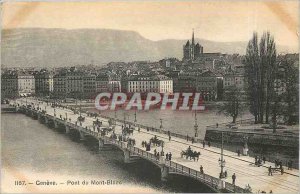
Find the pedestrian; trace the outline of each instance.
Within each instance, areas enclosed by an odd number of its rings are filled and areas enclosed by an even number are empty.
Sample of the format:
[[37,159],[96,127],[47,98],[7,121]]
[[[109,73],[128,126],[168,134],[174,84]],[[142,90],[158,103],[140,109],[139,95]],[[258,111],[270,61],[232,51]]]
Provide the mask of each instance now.
[[272,168],[273,167],[269,166],[268,171],[268,176],[272,176]]
[[189,137],[187,133],[186,140],[187,140],[187,142]]
[[208,141],[208,145],[210,148],[211,144],[210,141]]
[[237,151],[239,158],[240,156],[240,149],[238,149]]
[[169,157],[169,153],[167,153],[166,155],[166,159],[167,161]]
[[205,148],[205,141],[203,141],[203,148]]
[[227,170],[225,170],[224,174],[225,178],[226,178],[228,174],[227,175]]
[[216,123],[216,127],[218,128],[218,123]]
[[154,154],[155,156],[157,152],[155,148],[154,150]]
[[200,169],[200,173],[203,174],[204,174],[203,168],[201,164]]
[[280,171],[281,169],[281,175],[285,174],[284,173],[284,169],[281,165]]
[[265,165],[266,160],[265,156],[263,156],[262,160],[263,158],[263,162]]
[[171,141],[171,136],[169,134],[169,141]]
[[169,159],[171,162],[172,157],[172,153],[170,151],[169,155]]
[[235,173],[232,175],[232,184],[235,185],[236,176]]
[[279,162],[280,169],[282,169],[282,161]]

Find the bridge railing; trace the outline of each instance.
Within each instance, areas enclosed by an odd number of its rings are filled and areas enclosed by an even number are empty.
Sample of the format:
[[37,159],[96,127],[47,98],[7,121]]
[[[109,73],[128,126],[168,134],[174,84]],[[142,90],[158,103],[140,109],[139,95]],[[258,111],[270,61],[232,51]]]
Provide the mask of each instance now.
[[203,174],[198,171],[194,170],[172,161],[168,161],[164,164],[169,167],[169,171],[172,172],[180,173],[197,179],[213,188],[217,189],[221,189],[222,187],[222,181],[219,179],[206,174]]
[[[206,129],[209,130],[219,128],[224,128],[224,127],[228,128],[229,125],[233,125],[233,124],[229,122],[226,122],[222,123],[218,123],[218,127],[215,125],[210,125],[206,126]],[[238,125],[239,124],[244,126],[254,124],[254,120],[253,118],[249,118],[247,119],[237,120],[234,125]]]
[[[129,124],[136,127],[142,128],[149,131],[156,132],[161,132],[162,134],[166,134],[170,133],[171,136],[183,139],[185,140],[188,139],[188,141],[192,141],[193,137],[191,137],[184,135],[168,131],[163,129],[159,129],[154,127],[150,127],[142,124],[134,123],[136,122],[125,121],[125,124]],[[124,123],[124,120],[120,119],[116,119],[108,116],[103,115],[99,116],[106,119],[113,119],[117,121],[117,122]],[[202,143],[204,141],[199,139],[197,141],[198,143]]]

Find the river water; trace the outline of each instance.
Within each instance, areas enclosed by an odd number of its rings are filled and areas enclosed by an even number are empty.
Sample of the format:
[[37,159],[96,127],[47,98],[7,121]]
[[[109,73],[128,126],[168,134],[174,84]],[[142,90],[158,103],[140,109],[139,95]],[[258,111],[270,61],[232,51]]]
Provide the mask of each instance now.
[[[1,115],[1,130],[2,158],[1,156],[2,170],[1,176],[2,184],[2,191],[11,192],[35,192],[39,193],[44,192],[86,192],[90,193],[103,192],[114,192],[118,193],[123,192],[135,192],[139,193],[143,192],[209,192],[210,190],[204,185],[189,178],[177,176],[171,176],[167,182],[160,182],[160,169],[148,162],[143,160],[130,164],[124,164],[122,152],[117,150],[109,151],[99,151],[93,146],[78,142],[72,141],[66,134],[62,134],[24,115],[8,113]],[[105,186],[101,185],[89,185],[83,186],[67,185],[67,181],[100,180],[108,180],[121,181],[122,184]],[[58,182],[58,186],[43,186],[35,185],[37,180],[42,181],[48,180]],[[13,182],[17,180],[23,180],[34,183],[30,186],[15,186]]]
[[[175,111],[168,109],[165,110],[155,109],[147,111],[140,111],[136,112],[133,110],[126,110],[120,109],[115,112],[109,110],[101,111],[100,114],[114,118],[115,114],[118,119],[124,120],[124,113],[126,121],[134,122],[135,118],[135,112],[136,114],[137,123],[147,126],[156,128],[160,129],[160,118],[162,121],[163,129],[172,131],[178,134],[187,135],[191,137],[194,136],[195,115],[195,111],[181,111],[177,110]],[[217,123],[228,123],[232,121],[232,118],[223,116],[225,115],[216,114],[216,110],[207,110],[203,111],[198,111],[196,115],[198,128],[199,137],[203,140],[206,132],[206,126],[210,125],[214,125]],[[84,108],[83,110],[98,112],[95,108]],[[252,117],[248,114],[241,118],[245,119]]]

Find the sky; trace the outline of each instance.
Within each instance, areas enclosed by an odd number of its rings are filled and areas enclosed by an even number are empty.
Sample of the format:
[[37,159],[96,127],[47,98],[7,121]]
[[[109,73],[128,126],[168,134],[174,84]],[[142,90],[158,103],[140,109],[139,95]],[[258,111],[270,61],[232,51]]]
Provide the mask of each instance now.
[[283,1],[240,1],[236,0],[226,1],[219,1],[215,0],[205,1],[190,1],[186,0],[178,1],[160,1],[156,0],[148,1],[106,1],[98,2],[21,2],[5,2],[2,7],[2,25],[3,29],[12,28],[40,27],[45,28],[64,28],[68,29],[87,28],[103,28],[135,31],[141,34],[142,36],[151,40],[174,39],[190,39],[193,28],[195,32],[195,37],[210,40],[226,42],[235,41],[248,41],[255,30],[260,34],[265,31],[269,31],[274,35],[276,42],[282,45],[287,45],[298,48],[299,22],[299,6],[297,0]]

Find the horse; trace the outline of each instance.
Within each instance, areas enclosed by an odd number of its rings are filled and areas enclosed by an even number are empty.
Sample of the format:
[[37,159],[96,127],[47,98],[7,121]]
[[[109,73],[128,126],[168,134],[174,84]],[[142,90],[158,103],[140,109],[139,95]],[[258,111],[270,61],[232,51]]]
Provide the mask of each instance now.
[[181,153],[181,157],[182,159],[184,155],[185,156],[187,160],[189,158],[191,160],[193,159],[195,162],[196,158],[198,162],[199,158],[200,154],[201,156],[200,152],[193,151],[190,149],[185,150],[187,151],[182,151]]
[[129,134],[133,135],[133,129],[127,127],[126,126],[123,130],[125,134],[131,135]]
[[165,142],[163,141],[158,139],[156,135],[150,139],[150,145],[152,143],[156,146],[160,146]]

